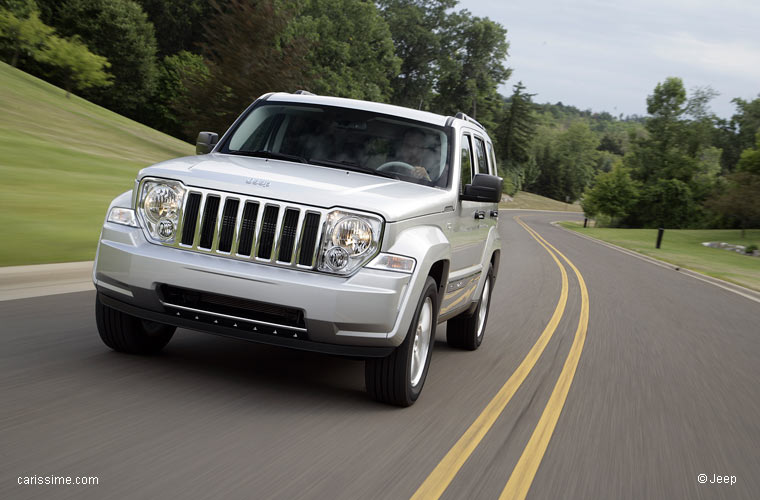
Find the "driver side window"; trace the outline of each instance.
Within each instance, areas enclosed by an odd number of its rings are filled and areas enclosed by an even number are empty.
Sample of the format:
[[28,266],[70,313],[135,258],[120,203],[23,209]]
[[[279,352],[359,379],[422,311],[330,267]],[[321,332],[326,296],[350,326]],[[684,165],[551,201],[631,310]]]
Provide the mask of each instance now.
[[472,167],[473,163],[472,158],[472,149],[469,135],[462,135],[461,146],[461,160],[460,164],[461,172],[460,186],[459,190],[460,194],[463,194],[465,185],[471,184],[472,178]]

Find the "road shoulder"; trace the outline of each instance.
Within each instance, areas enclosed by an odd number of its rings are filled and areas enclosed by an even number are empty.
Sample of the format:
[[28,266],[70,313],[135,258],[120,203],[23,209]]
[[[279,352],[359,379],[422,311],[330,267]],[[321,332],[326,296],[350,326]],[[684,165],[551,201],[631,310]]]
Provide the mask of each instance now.
[[92,275],[93,261],[19,266],[0,267],[0,301],[20,299],[93,290]]

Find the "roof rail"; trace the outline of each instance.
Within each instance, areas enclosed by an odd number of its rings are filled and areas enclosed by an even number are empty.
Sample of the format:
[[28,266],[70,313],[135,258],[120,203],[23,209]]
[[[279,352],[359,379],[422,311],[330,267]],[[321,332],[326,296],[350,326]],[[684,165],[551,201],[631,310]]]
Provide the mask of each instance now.
[[485,128],[481,123],[462,112],[457,112],[455,116],[455,118],[461,119],[467,121],[468,121],[476,125],[482,129],[485,130]]
[[303,95],[316,95],[306,90],[299,89],[294,92],[294,94]]

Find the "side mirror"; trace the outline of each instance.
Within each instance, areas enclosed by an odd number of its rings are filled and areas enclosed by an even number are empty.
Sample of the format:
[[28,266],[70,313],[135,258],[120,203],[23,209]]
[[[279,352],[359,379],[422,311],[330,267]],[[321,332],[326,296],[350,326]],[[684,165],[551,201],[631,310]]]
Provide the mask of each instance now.
[[206,154],[212,151],[218,141],[218,134],[211,132],[200,132],[197,139],[196,144],[196,155]]
[[461,200],[491,203],[497,203],[501,200],[502,188],[502,178],[486,174],[477,174],[472,178],[472,183],[464,186],[464,192],[460,197]]

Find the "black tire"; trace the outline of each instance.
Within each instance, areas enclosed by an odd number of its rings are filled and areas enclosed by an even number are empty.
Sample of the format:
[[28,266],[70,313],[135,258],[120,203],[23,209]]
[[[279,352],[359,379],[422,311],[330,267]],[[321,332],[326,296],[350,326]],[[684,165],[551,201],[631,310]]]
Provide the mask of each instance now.
[[[493,273],[492,266],[489,266],[488,272],[485,277],[486,281],[475,311],[469,314],[465,313],[459,315],[447,321],[447,342],[449,346],[460,349],[471,350],[476,350],[481,344],[483,340],[487,324],[491,296],[493,288]],[[481,315],[483,307],[485,309],[481,325]]]
[[[402,344],[395,349],[390,355],[384,358],[367,359],[365,363],[365,382],[368,393],[373,398],[378,401],[402,407],[407,407],[413,404],[419,397],[427,375],[434,343],[438,309],[437,285],[433,277],[428,277],[419,300],[408,332]],[[421,372],[416,371],[419,378],[415,384],[412,379],[412,366],[415,349],[415,338],[423,307],[426,311],[423,317],[423,321],[430,320],[430,334],[424,361]],[[420,359],[415,358],[418,367]]]
[[96,297],[96,319],[98,331],[102,340],[107,346],[116,351],[132,354],[155,354],[162,350],[171,339],[175,331],[176,327],[148,321],[135,317],[114,309],[102,303],[99,293]]

